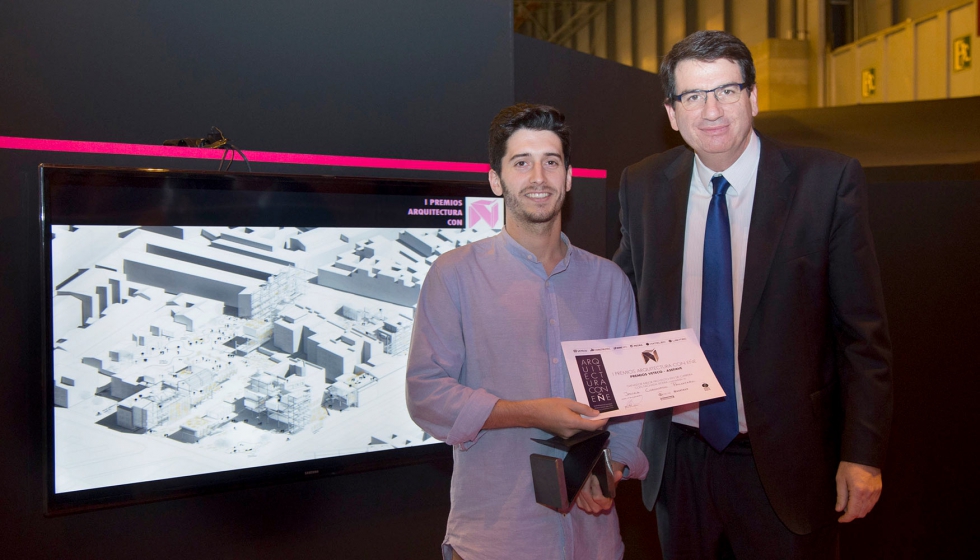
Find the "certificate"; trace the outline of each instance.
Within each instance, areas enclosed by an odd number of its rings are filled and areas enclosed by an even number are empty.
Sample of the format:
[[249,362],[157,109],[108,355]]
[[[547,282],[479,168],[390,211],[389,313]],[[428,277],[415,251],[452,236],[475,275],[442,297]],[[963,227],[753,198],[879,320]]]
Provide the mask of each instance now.
[[563,352],[577,401],[587,404],[601,413],[597,418],[606,418],[639,413],[721,397],[725,396],[703,353],[692,329],[679,330],[624,338],[562,342]]

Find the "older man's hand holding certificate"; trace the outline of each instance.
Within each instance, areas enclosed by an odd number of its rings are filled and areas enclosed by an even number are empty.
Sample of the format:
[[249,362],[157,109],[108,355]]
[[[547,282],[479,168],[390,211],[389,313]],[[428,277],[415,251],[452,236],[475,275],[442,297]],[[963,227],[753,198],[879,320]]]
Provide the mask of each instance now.
[[614,339],[561,342],[564,355],[577,400],[601,412],[597,418],[616,417],[717,398],[725,396],[702,351],[692,329],[674,331]]

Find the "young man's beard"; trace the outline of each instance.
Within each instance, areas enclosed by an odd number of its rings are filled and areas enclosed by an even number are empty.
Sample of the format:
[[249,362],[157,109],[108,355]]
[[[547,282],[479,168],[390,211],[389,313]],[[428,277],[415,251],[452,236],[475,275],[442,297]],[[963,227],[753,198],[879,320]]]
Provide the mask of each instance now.
[[541,212],[529,212],[524,207],[524,193],[536,191],[533,187],[527,187],[520,193],[514,193],[501,178],[501,183],[508,220],[515,220],[530,224],[544,224],[550,222],[560,215],[563,203],[565,192],[563,188],[555,188],[548,184],[546,192],[550,192],[556,200],[551,208]]

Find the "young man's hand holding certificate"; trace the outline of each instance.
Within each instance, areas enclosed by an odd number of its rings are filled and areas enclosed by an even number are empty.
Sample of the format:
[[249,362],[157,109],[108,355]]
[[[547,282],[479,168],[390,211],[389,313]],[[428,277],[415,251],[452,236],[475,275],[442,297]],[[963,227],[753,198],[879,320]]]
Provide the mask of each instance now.
[[562,342],[563,352],[577,400],[601,412],[597,418],[607,418],[645,412],[725,396],[702,351],[692,329],[682,330],[613,339]]

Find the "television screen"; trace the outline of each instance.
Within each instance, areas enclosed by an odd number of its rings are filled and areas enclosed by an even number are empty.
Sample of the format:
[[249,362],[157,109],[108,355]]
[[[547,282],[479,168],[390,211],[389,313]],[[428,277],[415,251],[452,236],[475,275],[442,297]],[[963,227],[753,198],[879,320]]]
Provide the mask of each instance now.
[[448,250],[498,233],[503,225],[503,205],[485,183],[130,169],[41,166],[41,218],[49,344],[47,357],[48,512],[55,513],[162,498],[247,482],[356,471],[427,458],[423,446],[436,442],[412,423],[405,406],[404,387],[406,357],[420,285],[433,261]]

